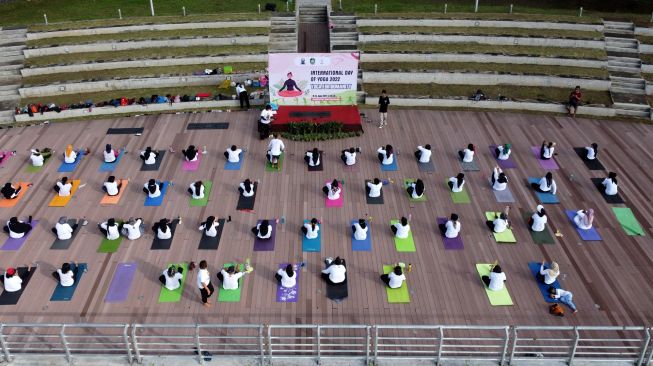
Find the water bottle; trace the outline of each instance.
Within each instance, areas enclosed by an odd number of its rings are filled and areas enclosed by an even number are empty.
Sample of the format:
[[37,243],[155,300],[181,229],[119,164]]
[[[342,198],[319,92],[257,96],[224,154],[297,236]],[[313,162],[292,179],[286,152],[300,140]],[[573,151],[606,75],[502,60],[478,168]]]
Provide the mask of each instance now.
[[285,220],[285,216],[282,216],[280,220],[280,224],[283,224],[281,225],[285,224],[286,218]]

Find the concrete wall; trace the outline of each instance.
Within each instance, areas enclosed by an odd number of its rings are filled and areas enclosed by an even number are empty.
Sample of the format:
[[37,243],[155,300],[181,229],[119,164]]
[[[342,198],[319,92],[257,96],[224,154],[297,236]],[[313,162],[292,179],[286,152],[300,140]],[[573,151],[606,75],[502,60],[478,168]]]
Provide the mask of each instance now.
[[640,27],[636,27],[634,32],[635,32],[636,35],[653,36],[653,28]]
[[647,82],[646,83],[646,94],[649,95],[653,95],[653,83]]
[[493,45],[512,45],[531,46],[554,47],[576,48],[605,49],[605,41],[579,40],[548,38],[511,37],[503,36],[499,37],[489,36],[438,35],[432,34],[383,34],[365,35],[361,34],[359,37],[359,44],[372,43],[438,43],[442,44],[451,43],[473,43]]
[[653,45],[639,43],[639,51],[640,53],[649,54],[653,54]]
[[641,64],[641,72],[646,73],[653,73],[653,65],[649,64]]
[[602,32],[604,27],[602,24],[584,24],[544,22],[510,21],[484,20],[444,19],[357,19],[357,27],[368,26],[377,26],[381,27],[385,26],[410,27],[419,26],[442,27],[482,27],[540,29],[575,30],[582,31],[597,31]]

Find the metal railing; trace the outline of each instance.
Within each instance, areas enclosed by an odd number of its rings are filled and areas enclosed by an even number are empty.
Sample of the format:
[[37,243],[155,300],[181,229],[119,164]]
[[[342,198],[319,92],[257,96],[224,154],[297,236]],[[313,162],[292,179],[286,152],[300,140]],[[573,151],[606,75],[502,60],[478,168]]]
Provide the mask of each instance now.
[[257,361],[261,366],[279,360],[306,359],[321,364],[329,360],[356,360],[369,365],[382,360],[428,360],[440,364],[447,361],[483,361],[502,366],[525,361],[562,362],[572,365],[575,361],[592,362],[626,362],[637,366],[648,365],[653,359],[652,328],[639,327],[561,326],[378,325],[205,324],[0,324],[0,350],[4,361],[48,355],[60,355],[70,362],[76,357],[92,356],[111,357],[124,360],[126,364],[134,362],[142,363],[146,357],[187,357],[203,364],[210,359],[224,359],[243,358]]

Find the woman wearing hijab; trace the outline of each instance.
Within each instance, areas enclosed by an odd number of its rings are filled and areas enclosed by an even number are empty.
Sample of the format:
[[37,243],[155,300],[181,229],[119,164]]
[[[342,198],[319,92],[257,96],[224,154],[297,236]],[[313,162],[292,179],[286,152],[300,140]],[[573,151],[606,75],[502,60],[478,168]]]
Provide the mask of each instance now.
[[0,189],[0,192],[4,198],[5,199],[14,199],[18,196],[22,189],[21,185],[20,187],[15,187],[9,182],[4,185],[2,189]]
[[4,231],[9,234],[9,238],[19,239],[24,237],[28,233],[33,229],[31,224],[32,220],[32,216],[29,216],[28,221],[24,222],[20,221],[17,217],[12,217],[3,228]]
[[166,218],[163,218],[158,222],[153,225],[152,229],[156,235],[156,238],[159,239],[163,240],[172,238],[172,231],[169,225],[170,221]]
[[474,144],[469,143],[466,149],[458,151],[459,158],[464,162],[472,162],[474,158],[475,148]]
[[586,160],[591,161],[595,160],[598,153],[598,144],[596,143],[592,143],[591,146],[587,147],[584,148],[586,153],[585,158]]
[[152,165],[156,163],[156,159],[158,158],[159,154],[158,152],[153,151],[151,147],[149,145],[145,150],[140,153],[140,157],[143,161],[145,165]]
[[155,198],[160,196],[161,194],[161,190],[163,186],[163,182],[158,182],[154,179],[151,179],[146,183],[144,185],[143,191],[147,194],[149,198]]
[[377,154],[378,158],[382,165],[389,165],[393,164],[394,160],[393,147],[389,144],[384,147],[380,147],[377,151],[378,155]]
[[305,223],[301,228],[302,233],[304,234],[307,239],[314,239],[318,237],[318,233],[320,229],[319,224],[318,226],[318,221],[316,218],[312,218],[309,223]]
[[594,209],[589,209],[587,210],[581,210],[577,211],[575,216],[574,216],[573,220],[577,227],[582,230],[588,230],[592,228],[594,217]]
[[104,162],[107,163],[113,163],[117,161],[117,157],[119,156],[120,152],[121,151],[116,151],[113,149],[111,144],[106,144],[105,149],[103,152]]
[[200,224],[199,229],[201,231],[208,237],[216,237],[217,235],[217,227],[219,226],[219,222],[215,220],[215,216],[211,216],[207,217],[206,221]]
[[508,178],[498,165],[493,169],[493,173],[491,177],[491,181],[493,190],[498,191],[502,191],[506,189],[507,189]]
[[73,224],[72,226],[68,223],[68,219],[66,216],[62,216],[51,230],[57,237],[57,239],[62,240],[67,240],[71,238],[73,233],[77,228],[79,224]]
[[414,182],[410,183],[408,187],[406,189],[409,195],[414,199],[418,199],[422,197],[423,197],[424,191],[424,182],[420,179],[418,179]]
[[190,184],[190,185],[187,191],[191,194],[193,200],[194,199],[202,199],[204,198],[204,194],[205,186],[204,186],[202,181],[201,180]]
[[262,239],[270,239],[272,234],[272,226],[269,222],[268,220],[263,220],[250,230],[252,231],[252,232],[257,238]]
[[460,173],[455,177],[450,177],[447,183],[451,191],[455,193],[463,191],[463,187],[465,183],[465,181],[464,177],[465,177],[464,173]]
[[536,208],[536,212],[532,215],[528,222],[530,227],[531,231],[536,232],[541,232],[545,230],[548,219],[543,205],[538,205]]
[[541,178],[538,183],[531,183],[531,187],[535,190],[542,193],[550,193],[555,195],[557,191],[557,186],[555,180],[554,180],[551,172],[547,172],[545,176]]
[[326,183],[326,184],[322,189],[324,193],[327,197],[327,199],[332,200],[338,200],[340,197],[341,192],[341,188],[339,187],[339,183],[337,179],[335,179],[330,183]]
[[292,288],[296,286],[296,279],[297,277],[294,269],[292,264],[288,264],[285,268],[280,268],[275,275],[275,278],[280,285],[285,288]]
[[547,145],[546,141],[543,141],[540,150],[540,159],[544,160],[548,160],[554,157],[554,151],[556,143],[554,142],[549,142]]
[[495,154],[497,159],[500,160],[508,160],[510,156],[511,152],[511,145],[507,143],[506,144],[497,146],[495,149]]
[[198,151],[194,145],[190,145],[187,150],[182,150],[182,152],[187,162],[197,161],[198,157]]
[[545,267],[545,263],[544,259],[541,264],[540,269],[537,275],[537,280],[542,283],[549,285],[553,284],[556,280],[560,273],[559,266],[556,262],[551,262],[550,268],[546,269]]
[[238,190],[243,196],[244,197],[251,197],[255,195],[255,188],[253,184],[250,179],[247,179],[239,185]]
[[312,167],[319,166],[320,164],[320,153],[318,149],[319,148],[315,148],[311,151],[307,151],[304,157],[304,159],[307,164]]
[[604,185],[604,194],[610,196],[619,194],[618,193],[618,187],[617,178],[616,180],[617,174],[614,172],[610,172],[607,178],[605,178],[602,182],[603,187]]

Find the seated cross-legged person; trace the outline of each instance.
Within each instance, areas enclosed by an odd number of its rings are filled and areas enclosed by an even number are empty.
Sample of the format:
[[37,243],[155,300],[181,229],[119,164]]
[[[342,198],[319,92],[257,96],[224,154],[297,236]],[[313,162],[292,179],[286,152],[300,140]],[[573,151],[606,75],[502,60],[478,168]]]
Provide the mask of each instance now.
[[588,147],[584,147],[585,153],[584,159],[590,161],[595,160],[597,156],[598,152],[598,145],[597,143],[593,143]]
[[72,184],[68,179],[67,177],[62,177],[60,181],[59,180],[53,188],[58,195],[58,196],[63,197],[71,196]]
[[307,151],[304,157],[305,162],[311,167],[315,167],[320,165],[321,163],[321,155],[318,149],[319,148],[315,148],[311,151]]
[[492,267],[489,276],[482,276],[482,280],[485,285],[489,290],[494,291],[501,291],[504,287],[504,283],[506,280],[506,276],[501,267],[497,264]]
[[159,280],[168,290],[173,291],[181,287],[182,282],[183,278],[183,268],[180,266],[175,266],[173,265],[163,271],[162,275],[159,278]]
[[301,228],[302,233],[304,234],[307,239],[315,239],[318,237],[318,233],[320,229],[320,228],[318,224],[318,220],[316,218],[312,218],[309,222],[304,224]]
[[493,190],[498,191],[502,191],[506,189],[507,189],[508,178],[498,166],[495,166],[493,173],[491,177],[491,181]]
[[217,227],[220,225],[218,221],[216,221],[215,216],[208,216],[205,222],[201,223],[199,227],[199,230],[204,232],[202,233],[208,237],[216,237],[217,235]]
[[377,178],[373,178],[375,179],[366,183],[366,193],[367,193],[369,197],[374,198],[379,197],[381,196],[382,186],[382,182]]
[[68,222],[68,217],[62,216],[51,230],[57,237],[57,239],[62,240],[67,240],[71,238],[73,233],[77,228],[79,224],[75,224],[71,225]]
[[536,212],[532,215],[528,222],[531,231],[536,232],[541,232],[545,230],[548,219],[546,212],[543,205],[538,205],[536,208]]
[[449,220],[444,224],[439,224],[439,228],[442,234],[443,235],[448,238],[455,238],[458,236],[461,229],[461,225],[458,219],[459,219],[458,214],[452,213]]
[[408,220],[406,217],[402,217],[399,222],[398,222],[393,225],[391,225],[391,229],[393,233],[397,238],[404,239],[408,237],[410,232],[410,225],[408,224]]
[[148,146],[145,150],[140,153],[140,157],[143,161],[145,165],[154,165],[156,162],[157,157],[158,159],[159,154],[157,151],[153,151],[151,147]]
[[100,230],[108,240],[117,240],[120,236],[120,229],[118,224],[114,218],[110,218],[105,222],[99,224],[98,226]]
[[117,160],[118,155],[119,157],[120,152],[113,149],[111,144],[106,144],[105,149],[103,152],[103,158],[105,163],[115,163]]
[[135,218],[130,218],[127,222],[123,224],[121,231],[122,235],[126,237],[130,240],[135,240],[139,239],[144,232],[145,227],[143,223],[143,219],[141,218],[133,219]]
[[388,144],[384,147],[380,147],[377,151],[377,156],[379,160],[382,165],[389,165],[393,164],[394,160],[394,155],[392,146]]
[[144,186],[143,190],[147,195],[150,198],[155,198],[161,196],[161,189],[163,188],[163,184],[162,182],[158,182],[154,179],[150,179],[147,183],[144,184]]
[[241,149],[237,148],[236,144],[231,146],[231,147],[224,152],[225,157],[226,157],[228,162],[233,163],[238,163],[240,160],[240,154],[244,151]]
[[511,145],[509,144],[506,144],[502,145],[498,145],[495,149],[495,155],[498,160],[508,160],[512,151],[511,149]]
[[540,159],[545,160],[547,160],[552,159],[555,153],[554,152],[556,143],[554,142],[549,142],[543,141],[540,150]]
[[294,269],[292,264],[288,264],[285,268],[280,268],[275,274],[275,278],[282,287],[287,288],[292,288],[296,286],[296,282],[297,276]]
[[202,181],[198,181],[191,183],[187,191],[191,194],[193,200],[194,199],[203,199],[205,195],[205,187]]
[[423,197],[424,193],[424,182],[420,179],[418,179],[414,182],[410,183],[410,184],[406,189],[409,195],[414,199],[418,199]]
[[0,189],[0,193],[1,193],[4,199],[8,199],[9,200],[17,198],[20,193],[22,189],[22,187],[20,186],[16,187],[11,184],[13,183],[8,182]]
[[396,289],[401,287],[406,279],[401,266],[397,265],[389,274],[384,274],[380,276],[380,279],[390,288]]
[[538,183],[531,183],[531,187],[535,190],[542,193],[550,193],[555,195],[557,191],[557,185],[553,177],[551,172],[547,172],[545,176],[540,179]]
[[337,200],[340,198],[341,190],[338,180],[334,179],[331,183],[326,183],[326,184],[322,189],[324,193],[330,201],[331,200]]
[[152,229],[155,234],[157,239],[164,240],[172,238],[172,228],[170,227],[171,221],[166,218],[163,218],[153,225]]
[[325,260],[326,268],[321,273],[321,277],[328,283],[332,285],[336,285],[341,284],[345,282],[347,278],[346,273],[346,265],[345,260],[340,258],[341,257],[337,257],[333,261],[330,257]]
[[469,143],[471,144],[468,144],[467,148],[458,151],[459,158],[464,162],[472,162],[474,158],[475,148],[474,144]]
[[102,190],[109,196],[117,196],[120,192],[121,187],[122,189],[122,182],[117,182],[115,176],[109,176],[107,180],[103,185]]
[[574,216],[573,220],[577,227],[582,230],[587,230],[591,229],[593,225],[594,215],[594,209],[589,209],[587,210],[581,210],[577,211],[575,216]]
[[190,145],[187,150],[182,150],[182,154],[184,155],[186,161],[191,162],[197,161],[199,153],[195,146],[194,145]]
[[421,146],[417,146],[417,150],[414,154],[420,163],[429,163],[431,156],[432,153],[430,144],[426,144],[424,147],[420,145]]
[[361,151],[360,147],[355,148],[351,146],[351,148],[343,150],[342,151],[341,155],[341,159],[347,167],[348,166],[352,166],[356,164],[356,157],[357,153]]
[[19,239],[24,237],[28,233],[33,229],[31,224],[32,220],[32,216],[29,216],[28,221],[24,222],[20,220],[16,217],[11,217],[3,228],[4,232],[8,234],[10,238]]
[[353,235],[355,240],[366,240],[367,238],[369,228],[368,228],[366,223],[364,219],[359,219],[358,222],[354,223],[352,226]]
[[618,185],[616,177],[617,177],[617,174],[613,172],[609,172],[608,177],[603,180],[602,184],[604,188],[603,190],[604,194],[610,196],[619,194],[618,193]]
[[252,231],[252,232],[257,238],[262,239],[270,239],[272,235],[273,228],[271,224],[270,225],[269,220],[263,220],[250,230]]
[[463,187],[465,183],[465,179],[463,178],[465,177],[464,173],[460,173],[455,177],[450,177],[448,181],[447,180],[447,184],[452,192],[458,193],[463,191]]
[[250,179],[246,179],[246,180],[239,184],[238,190],[243,196],[244,197],[251,197],[255,195],[255,189],[254,185],[251,181]]
[[503,212],[497,215],[495,213],[495,219],[486,221],[486,225],[495,233],[500,233],[510,228],[510,223],[508,217],[510,206],[507,206]]

